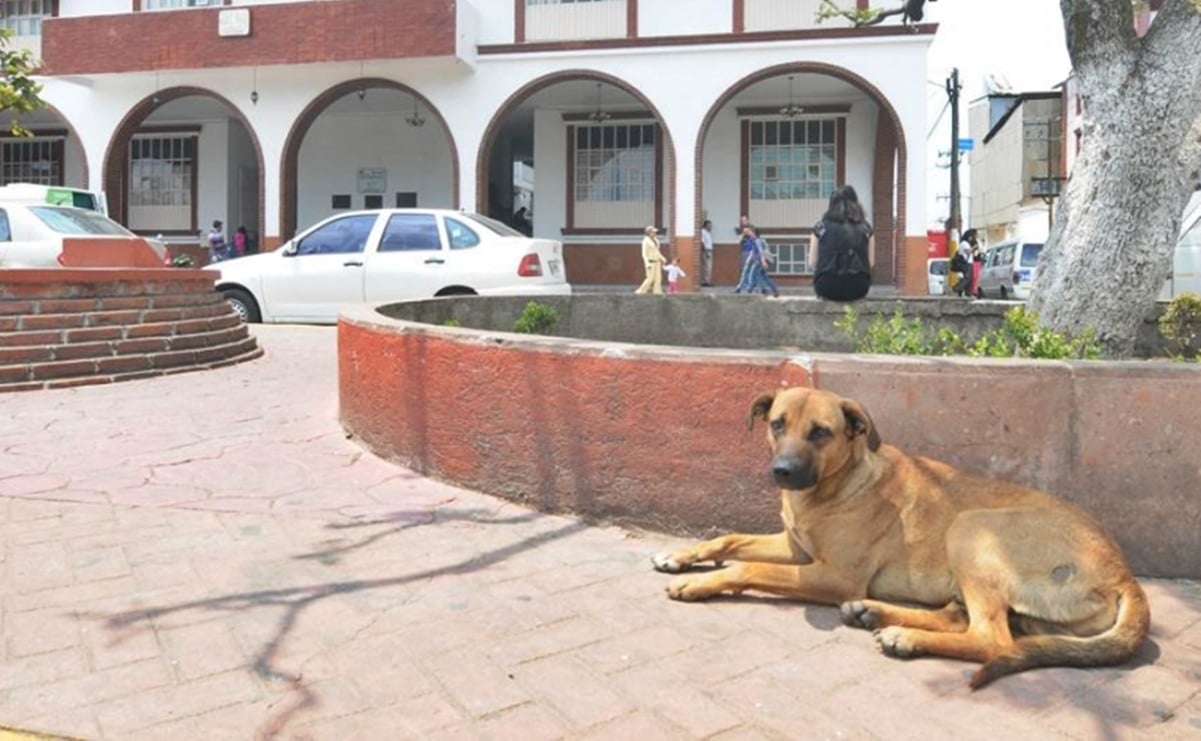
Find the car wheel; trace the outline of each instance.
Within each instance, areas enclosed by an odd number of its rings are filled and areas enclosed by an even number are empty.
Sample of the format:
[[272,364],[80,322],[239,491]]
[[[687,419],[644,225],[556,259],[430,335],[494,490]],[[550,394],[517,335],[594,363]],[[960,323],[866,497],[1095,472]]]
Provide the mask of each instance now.
[[1008,300],[1008,294],[1006,288],[1002,285],[999,290],[1001,300]]
[[435,297],[460,296],[467,296],[478,295],[475,291],[469,288],[461,286],[455,286],[442,289],[435,294]]
[[258,307],[252,295],[243,289],[237,288],[224,288],[222,292],[234,312],[238,314],[244,323],[257,323],[261,321],[261,315]]

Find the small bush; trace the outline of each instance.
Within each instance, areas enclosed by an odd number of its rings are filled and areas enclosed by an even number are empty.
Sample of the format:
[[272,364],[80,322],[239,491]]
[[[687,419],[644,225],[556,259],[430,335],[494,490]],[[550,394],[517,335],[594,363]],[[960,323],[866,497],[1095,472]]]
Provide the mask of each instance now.
[[834,324],[849,336],[857,352],[872,354],[915,355],[947,355],[961,350],[962,342],[956,333],[946,327],[932,337],[923,326],[920,318],[906,320],[899,310],[887,319],[878,313],[863,332],[858,330],[859,313],[851,307],[845,307],[843,317]]
[[[1190,293],[1184,293],[1172,299],[1167,308],[1158,320],[1159,330],[1166,342],[1169,357],[1183,361],[1191,348],[1195,347],[1198,334],[1201,329],[1201,296]],[[1201,351],[1198,351],[1194,359],[1201,360]]]
[[462,325],[460,321],[454,318],[449,318],[442,322],[442,326],[447,327],[461,327]]
[[525,306],[521,316],[514,322],[513,331],[518,333],[533,334],[549,334],[559,319],[558,313],[555,309],[547,305],[532,301]]
[[974,357],[1019,357],[1037,359],[1098,359],[1101,353],[1093,331],[1088,330],[1077,338],[1041,327],[1036,313],[1019,306],[1006,312],[1001,329],[988,332],[970,346],[953,330],[945,327],[932,335],[922,324],[920,318],[906,320],[899,310],[889,319],[877,314],[862,334],[858,329],[859,315],[853,308],[847,307],[835,325],[850,337],[857,352],[877,354],[916,355],[940,355],[964,354]]

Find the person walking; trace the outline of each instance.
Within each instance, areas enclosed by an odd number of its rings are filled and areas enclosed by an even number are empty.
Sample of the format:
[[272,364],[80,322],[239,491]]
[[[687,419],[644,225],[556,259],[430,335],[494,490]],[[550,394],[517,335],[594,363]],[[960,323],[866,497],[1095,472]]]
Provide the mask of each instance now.
[[207,238],[210,255],[210,262],[217,262],[228,258],[226,241],[223,231],[223,222],[219,220],[214,220],[210,231]]
[[635,294],[644,294],[651,291],[656,295],[663,295],[662,284],[662,276],[665,259],[660,249],[660,243],[657,237],[657,229],[653,226],[647,226],[644,231],[641,249],[646,273],[644,281],[636,290]]
[[866,220],[856,192],[852,186],[846,185],[837,189],[831,194],[828,207],[820,222],[815,225],[810,241],[810,254],[816,254],[814,289],[819,297],[835,301],[855,301],[867,295],[871,285],[871,269],[874,264],[874,241],[872,227]]
[[754,226],[748,223],[742,227],[740,246],[740,277],[735,289],[734,293],[739,294],[745,291],[750,292],[753,287],[752,265],[755,247]]
[[667,274],[668,294],[679,294],[679,279],[687,275],[684,270],[680,267],[678,257],[673,257],[664,269]]
[[765,296],[769,293],[775,298],[779,298],[780,294],[777,286],[768,273],[772,260],[772,255],[766,241],[757,227],[751,227],[755,238],[751,260],[752,262],[751,291],[760,290]]
[[713,253],[714,246],[712,232],[712,222],[707,219],[703,221],[701,228],[701,242],[702,278],[701,287],[712,287]]

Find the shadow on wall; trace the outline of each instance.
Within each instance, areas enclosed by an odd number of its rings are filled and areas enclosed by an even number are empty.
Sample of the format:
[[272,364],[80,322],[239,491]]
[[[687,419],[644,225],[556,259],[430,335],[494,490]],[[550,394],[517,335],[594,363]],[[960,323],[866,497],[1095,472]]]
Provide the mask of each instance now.
[[[774,531],[778,526],[778,498],[771,484],[762,429],[746,429],[748,405],[763,390],[793,385],[820,386],[865,404],[886,442],[988,476],[1030,485],[1077,502],[1113,529],[1139,574],[1201,578],[1201,551],[1196,548],[1196,522],[1201,521],[1201,436],[1180,433],[1196,428],[1192,411],[1201,401],[1201,366],[1167,362],[1079,362],[871,356],[780,349],[752,350],[654,345],[653,329],[675,327],[689,303],[675,300],[599,297],[601,302],[560,302],[560,332],[606,324],[597,307],[611,306],[611,335],[641,339],[641,344],[526,335],[390,320],[366,306],[344,312],[339,329],[341,423],[372,450],[431,476],[540,507],[682,534],[705,535],[717,530]],[[386,312],[489,326],[510,326],[524,302],[473,296],[390,306]],[[755,312],[787,302],[746,301],[741,342],[771,342],[754,324]],[[836,318],[822,307],[810,315]],[[712,310],[694,303],[702,317]]]

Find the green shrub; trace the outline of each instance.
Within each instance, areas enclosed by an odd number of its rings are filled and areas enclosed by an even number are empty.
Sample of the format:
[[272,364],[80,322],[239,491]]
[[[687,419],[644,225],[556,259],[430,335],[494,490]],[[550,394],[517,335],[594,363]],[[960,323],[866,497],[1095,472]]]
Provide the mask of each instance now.
[[558,312],[552,307],[531,300],[525,307],[520,317],[514,322],[513,331],[518,333],[535,334],[549,334],[554,327],[558,320]]
[[919,318],[906,320],[899,310],[887,319],[878,313],[863,332],[858,330],[859,316],[856,310],[849,306],[844,309],[843,317],[835,321],[835,326],[848,335],[857,352],[873,354],[918,355],[949,355],[962,349],[962,342],[956,333],[946,327],[931,337]]
[[[1158,321],[1159,330],[1166,342],[1168,355],[1176,360],[1184,360],[1187,352],[1195,346],[1198,333],[1201,328],[1201,296],[1189,292],[1174,297]],[[1201,351],[1198,351],[1194,359],[1201,360]]]
[[857,352],[877,354],[916,355],[941,355],[964,354],[974,357],[1019,357],[1037,359],[1095,359],[1100,357],[1100,347],[1092,330],[1087,330],[1077,338],[1042,327],[1038,322],[1037,314],[1021,306],[1006,311],[1003,327],[987,333],[969,346],[957,332],[946,327],[932,334],[923,326],[920,317],[906,320],[899,310],[887,319],[877,314],[863,333],[858,330],[859,316],[853,308],[847,306],[842,317],[834,325],[850,337]]
[[460,321],[454,318],[448,318],[442,322],[442,326],[449,327],[461,327],[462,325]]

